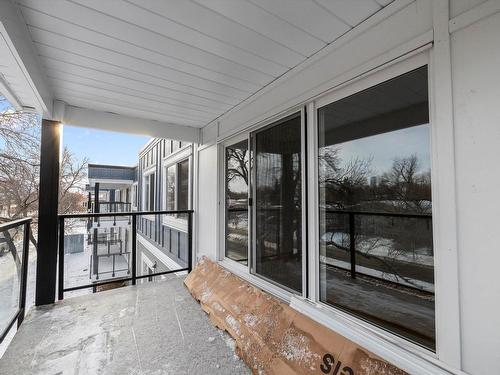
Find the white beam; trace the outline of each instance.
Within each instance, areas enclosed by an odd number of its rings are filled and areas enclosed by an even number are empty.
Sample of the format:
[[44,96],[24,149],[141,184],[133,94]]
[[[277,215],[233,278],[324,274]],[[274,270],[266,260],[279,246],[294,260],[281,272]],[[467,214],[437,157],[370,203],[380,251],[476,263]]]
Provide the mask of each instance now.
[[63,111],[60,107],[60,103],[54,105],[60,117],[58,120],[67,125],[113,131],[171,139],[195,143],[199,143],[200,129],[176,124],[132,117],[106,112],[66,105]]
[[29,90],[33,94],[27,96],[25,91],[22,96],[10,86],[10,94],[15,96],[20,103],[14,104],[19,107],[31,107],[42,113],[46,118],[50,118],[52,107],[53,94],[48,85],[26,25],[15,4],[9,0],[0,0],[0,35],[5,43],[2,46],[2,55],[13,59],[15,67],[10,66],[10,73],[15,75],[14,79],[16,84],[20,90]]

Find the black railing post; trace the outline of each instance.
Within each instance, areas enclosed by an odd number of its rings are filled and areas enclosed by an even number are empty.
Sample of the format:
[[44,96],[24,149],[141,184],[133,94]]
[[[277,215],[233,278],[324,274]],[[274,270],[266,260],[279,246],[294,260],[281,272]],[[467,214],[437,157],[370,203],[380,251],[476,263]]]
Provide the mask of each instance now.
[[20,291],[19,308],[20,312],[18,318],[18,329],[24,319],[25,315],[26,300],[27,282],[28,269],[29,259],[29,249],[30,227],[30,221],[27,221],[24,225],[24,232],[22,258],[22,271],[20,287]]
[[136,268],[137,256],[136,252],[137,232],[137,219],[136,214],[132,215],[132,285],[136,285]]
[[349,213],[349,231],[350,239],[349,246],[350,252],[351,274],[351,278],[354,279],[356,278],[356,270],[355,237],[355,218],[354,213],[350,212]]
[[193,250],[192,242],[193,238],[192,233],[192,212],[189,212],[188,215],[188,252],[187,256],[188,268],[188,272],[189,274],[192,270],[192,248]]
[[63,301],[64,295],[64,250],[65,252],[64,245],[64,218],[59,218],[59,259],[58,268],[59,272],[58,277],[58,299]]

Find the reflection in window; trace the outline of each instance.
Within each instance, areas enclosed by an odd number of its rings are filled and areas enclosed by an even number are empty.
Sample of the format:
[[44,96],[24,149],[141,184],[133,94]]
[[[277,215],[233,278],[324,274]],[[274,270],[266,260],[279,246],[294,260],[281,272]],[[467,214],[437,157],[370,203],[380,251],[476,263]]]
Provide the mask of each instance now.
[[319,151],[320,273],[320,297],[322,301],[348,311],[381,327],[431,349],[435,349],[434,266],[431,211],[432,207],[430,167],[427,68],[424,67],[318,109],[319,129]]
[[255,151],[255,257],[254,272],[270,280],[300,293],[302,289],[302,189],[301,176],[302,172],[301,157],[301,118],[299,114],[254,134]]
[[175,210],[175,204],[176,206],[175,197],[176,169],[176,165],[171,165],[171,166],[167,168],[166,181],[166,209],[171,211]]
[[144,196],[145,200],[144,204],[145,210],[152,211],[156,210],[154,206],[155,202],[155,173],[152,173],[146,176],[145,175],[144,184]]
[[225,152],[226,200],[226,212],[225,249],[225,256],[230,259],[234,260],[246,265],[248,264],[248,193],[249,171],[249,162],[248,141],[245,140],[234,145],[227,147]]
[[[189,207],[189,159],[186,159],[170,166],[166,170],[166,210],[187,210]],[[186,215],[179,214],[182,219]]]
[[177,210],[187,210],[189,203],[189,158],[177,164],[178,166],[178,197]]

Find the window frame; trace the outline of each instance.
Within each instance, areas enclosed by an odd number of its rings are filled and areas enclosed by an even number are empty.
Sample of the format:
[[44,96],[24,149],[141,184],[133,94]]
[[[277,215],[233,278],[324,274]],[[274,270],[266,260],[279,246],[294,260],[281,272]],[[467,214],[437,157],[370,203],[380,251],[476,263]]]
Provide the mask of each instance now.
[[[178,210],[178,164],[187,160],[189,169],[188,174],[189,177],[188,182],[188,209],[191,209],[193,204],[193,188],[192,184],[193,180],[193,166],[192,145],[188,144],[181,149],[176,150],[175,153],[170,154],[163,158],[162,175],[162,179],[161,183],[162,189],[161,199],[162,209],[166,209],[167,205],[167,196],[166,192],[167,182],[167,169],[175,165],[175,199],[174,210]],[[170,215],[163,215],[161,220],[162,224],[169,227],[183,232],[187,232],[187,221],[181,217],[178,217]]]
[[[436,131],[434,121],[432,87],[432,65],[427,51],[416,55],[381,67],[316,98],[308,103],[308,154],[309,177],[308,181],[309,203],[308,221],[309,225],[309,245],[314,255],[309,258],[310,285],[309,300],[331,318],[339,320],[356,330],[368,331],[385,340],[393,343],[418,355],[434,360],[439,358],[440,345],[439,344],[440,336],[446,334],[440,330],[440,320],[446,319],[446,315],[458,313],[446,308],[441,302],[441,296],[446,293],[452,293],[457,291],[444,291],[440,284],[438,275],[446,266],[439,263],[439,238],[442,234],[435,227],[445,220],[439,213],[437,207],[439,200],[437,189],[442,189],[435,167],[436,163]],[[409,72],[423,66],[428,66],[429,114],[431,161],[432,197],[433,201],[432,212],[432,219],[434,259],[435,314],[436,344],[436,352],[432,351],[398,335],[392,333],[336,307],[320,301],[319,294],[320,273],[319,267],[319,197],[317,189],[318,173],[318,127],[317,110],[322,107],[365,90]],[[292,301],[292,303],[303,304],[298,301]]]
[[132,208],[137,209],[138,205],[139,198],[138,191],[138,184],[139,183],[135,182],[132,184],[131,195],[131,203]]
[[[295,106],[248,129],[219,143],[218,150],[218,216],[217,244],[219,244],[217,252],[217,260],[235,273],[249,280],[255,285],[275,295],[284,300],[291,300],[292,296],[307,297],[309,286],[308,248],[309,244],[307,232],[308,213],[308,202],[307,198],[308,186],[307,144],[306,115],[306,106]],[[250,272],[254,262],[253,257],[254,239],[254,202],[249,208],[249,216],[248,265],[243,265],[225,256],[225,229],[226,215],[225,210],[226,178],[225,174],[226,170],[225,153],[227,147],[247,139],[250,153],[250,164],[249,199],[255,197],[252,158],[254,154],[254,147],[251,135],[280,124],[296,114],[300,114],[301,126],[301,151],[302,227],[302,293],[298,292],[256,273]]]
[[[230,258],[226,257],[226,244],[225,240],[226,236],[226,193],[227,189],[226,170],[227,166],[226,159],[226,149],[238,143],[245,141],[247,142],[248,149],[250,153],[250,143],[249,134],[246,132],[230,138],[219,145],[219,149],[221,164],[222,168],[218,168],[219,172],[219,190],[220,194],[219,203],[219,230],[219,251],[218,260],[228,262],[241,271],[239,272],[244,272],[249,271],[251,242],[251,210],[249,205],[248,208],[248,240],[247,253],[248,259],[247,266]],[[251,196],[251,181],[249,181],[247,195],[249,200]],[[250,154],[249,155],[249,165],[251,161]]]
[[[217,182],[218,202],[217,259],[224,267],[255,285],[288,302],[296,309],[310,315],[317,320],[373,350],[380,348],[387,356],[388,352],[408,358],[418,358],[439,365],[442,357],[460,357],[461,343],[456,333],[450,334],[450,329],[456,332],[460,332],[460,312],[458,306],[459,287],[456,282],[457,272],[453,265],[457,263],[457,248],[450,248],[448,253],[442,253],[457,235],[456,220],[456,211],[451,209],[452,217],[443,215],[453,206],[452,198],[446,193],[455,189],[454,180],[449,178],[450,173],[443,170],[453,158],[453,131],[447,125],[448,120],[437,114],[436,107],[440,105],[440,110],[446,110],[445,96],[436,84],[434,51],[428,45],[414,51],[371,67],[363,72],[346,76],[344,81],[321,93],[311,97],[302,103],[307,109],[306,127],[307,139],[307,152],[305,168],[307,168],[307,214],[304,218],[308,224],[307,232],[308,250],[307,256],[308,274],[308,291],[307,298],[300,298],[275,285],[250,274],[249,269],[225,257],[224,239],[225,221],[225,167],[224,163],[225,145],[232,144],[248,136],[251,131],[264,127],[297,110],[298,106],[249,126],[232,135],[219,137],[217,143],[218,175]],[[317,108],[349,96],[406,73],[424,65],[428,67],[429,113],[432,192],[433,205],[432,210],[432,221],[434,256],[436,351],[432,351],[356,317],[319,301],[319,226],[317,180]]]
[[[322,308],[333,312],[337,315],[341,315],[382,336],[398,343],[409,346],[413,350],[437,358],[438,331],[437,322],[437,265],[436,256],[437,250],[435,238],[437,234],[434,221],[436,220],[436,208],[434,204],[436,197],[435,193],[434,180],[435,173],[432,147],[433,135],[433,121],[431,107],[431,69],[429,61],[424,62],[422,59],[410,60],[361,79],[356,85],[355,91],[352,86],[326,95],[313,101],[314,115],[315,120],[313,124],[314,130],[314,138],[310,145],[315,144],[312,149],[315,175],[314,180],[315,203],[311,206],[311,210],[316,219],[317,224],[314,229],[315,252],[317,256],[314,267],[315,275],[315,303]],[[319,217],[320,213],[319,206],[318,171],[318,130],[319,126],[318,113],[321,108],[381,84],[389,80],[397,78],[416,69],[427,66],[428,75],[429,131],[429,144],[432,181],[431,185],[432,207],[432,225],[434,257],[434,307],[435,339],[436,351],[432,350],[405,337],[392,332],[356,315],[349,312],[347,307],[336,306],[320,300],[319,293],[320,289],[319,252]],[[395,130],[393,130],[379,134],[388,134]],[[354,139],[355,140],[364,138],[363,137]]]
[[[153,196],[153,211],[156,209],[157,205],[156,192],[157,194],[156,187],[156,169],[154,168],[149,168],[148,170],[144,171],[143,175],[142,190],[142,210],[145,211],[152,211],[147,207],[146,208],[146,203],[149,203],[149,198],[145,198],[147,197],[146,190],[146,180],[147,178],[149,180],[150,188],[151,191],[151,185],[150,176],[154,174],[155,175],[153,188],[155,189]],[[151,206],[148,204],[147,206]]]

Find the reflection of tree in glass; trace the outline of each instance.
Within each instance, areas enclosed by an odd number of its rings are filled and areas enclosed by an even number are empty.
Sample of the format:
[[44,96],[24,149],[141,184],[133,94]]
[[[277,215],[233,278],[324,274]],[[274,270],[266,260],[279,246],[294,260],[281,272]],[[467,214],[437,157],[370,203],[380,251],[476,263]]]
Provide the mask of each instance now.
[[239,178],[243,179],[246,186],[248,186],[248,150],[244,149],[236,148],[226,148],[227,166],[227,178],[228,182],[232,181]]
[[[430,171],[421,171],[419,159],[415,154],[403,157],[399,156],[394,157],[390,169],[373,178],[371,168],[373,157],[363,159],[355,156],[346,161],[342,159],[342,151],[339,145],[320,148],[319,159],[319,176],[321,205],[325,212],[325,225],[322,239],[328,247],[327,252],[332,256],[348,262],[350,249],[348,215],[328,211],[336,208],[347,212],[352,211],[410,213],[431,214],[431,186]],[[358,255],[357,264],[377,271],[382,279],[387,277],[396,282],[402,281],[417,288],[421,286],[415,279],[433,283],[432,264],[432,236],[430,219],[424,218],[420,219],[391,216],[359,215],[355,214],[355,248]],[[332,246],[345,253],[334,255]]]

